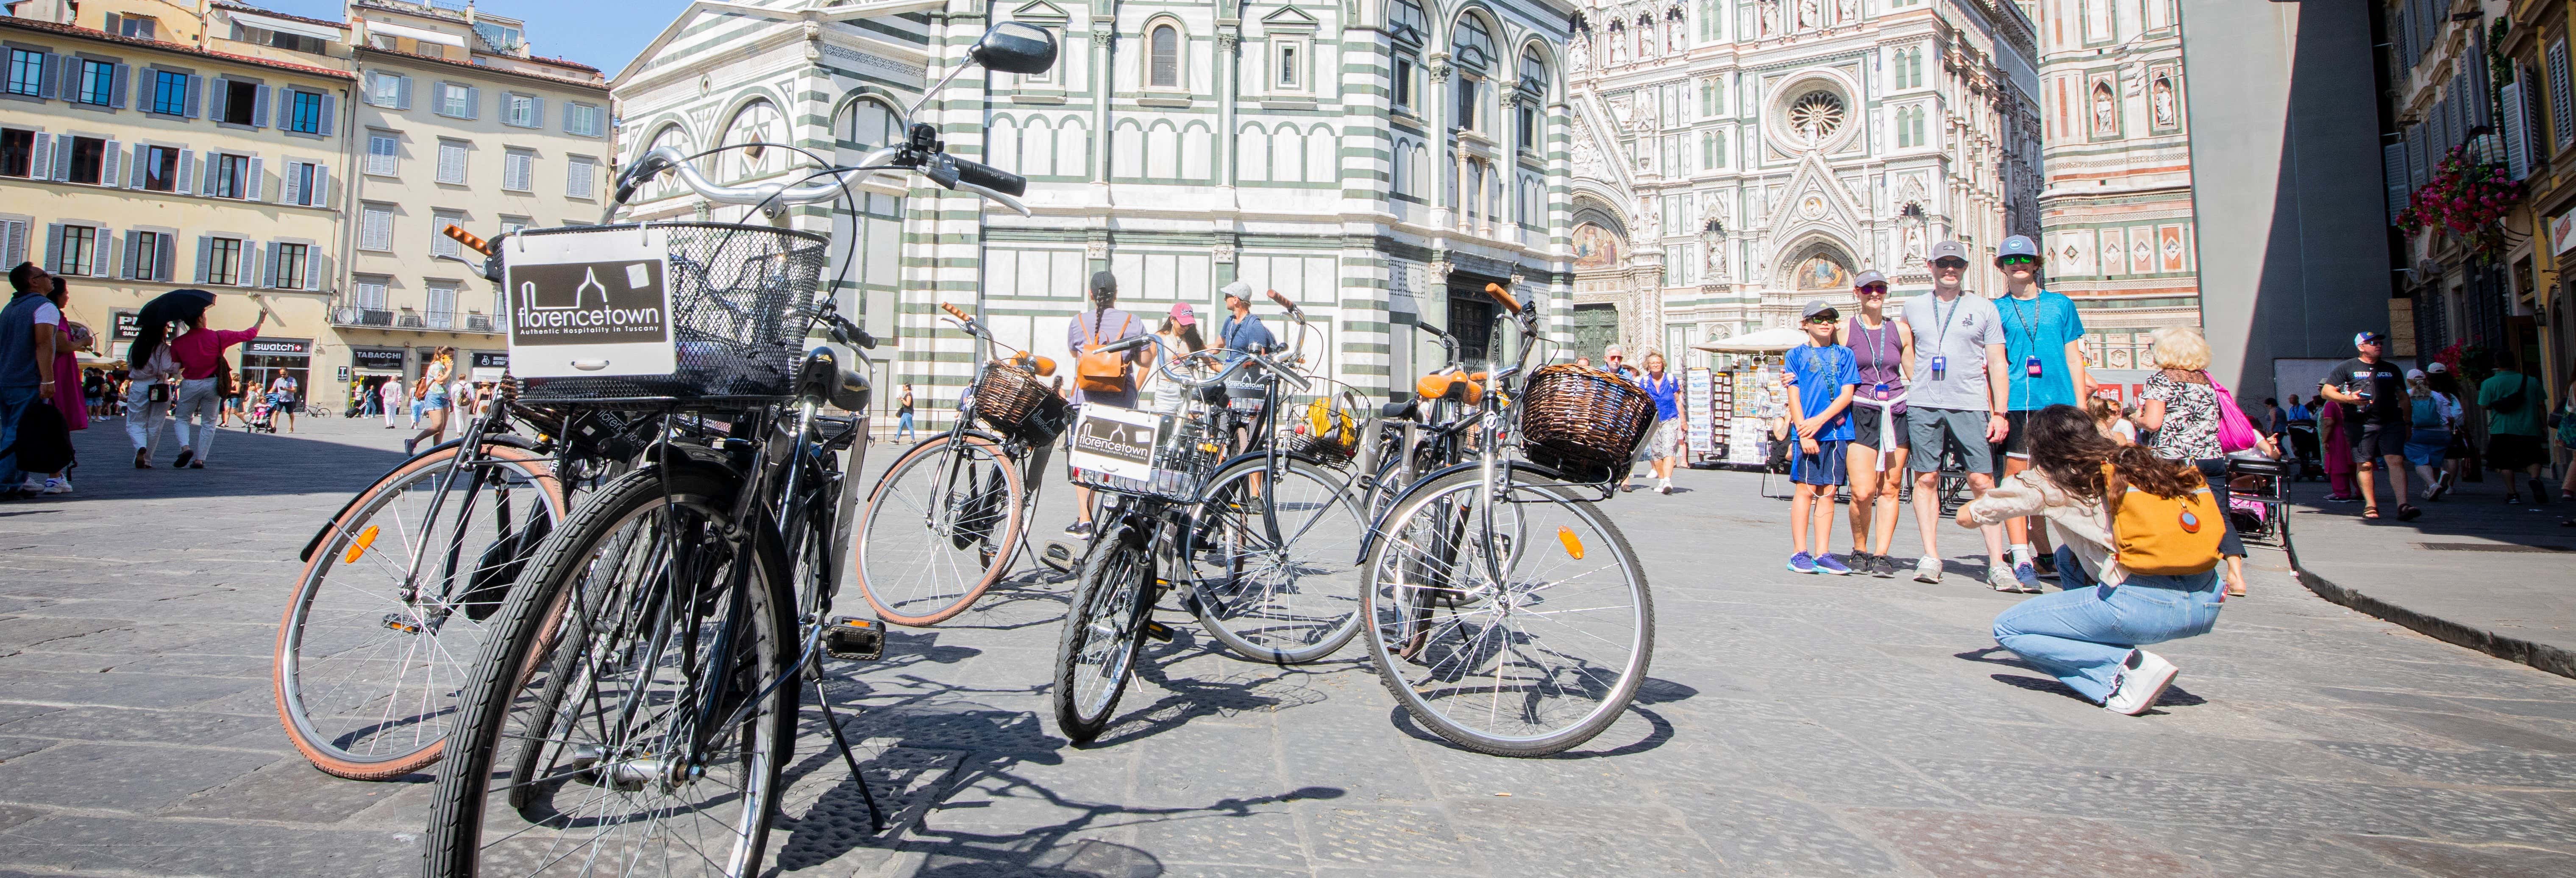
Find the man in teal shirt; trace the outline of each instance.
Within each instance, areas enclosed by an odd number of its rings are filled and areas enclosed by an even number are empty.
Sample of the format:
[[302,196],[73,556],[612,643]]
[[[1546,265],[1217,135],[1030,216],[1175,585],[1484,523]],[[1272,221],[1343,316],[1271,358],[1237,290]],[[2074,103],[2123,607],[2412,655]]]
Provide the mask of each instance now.
[[2521,503],[2520,493],[2512,477],[2518,471],[2526,475],[2535,503],[2548,503],[2547,487],[2538,475],[2548,456],[2544,440],[2544,413],[2549,409],[2546,386],[2539,380],[2520,373],[2514,353],[2507,351],[2498,354],[2498,371],[2479,386],[2478,404],[2487,411],[2489,439],[2485,458],[2487,466],[2503,474],[2507,492],[2506,503]]
[[[2079,406],[2095,389],[2080,348],[2085,330],[2071,298],[2040,288],[2041,255],[2033,240],[2017,234],[2002,241],[1994,264],[2004,273],[2008,295],[1994,301],[2006,342],[2005,372],[2009,392],[2008,421],[2010,428],[2002,449],[2005,478],[2029,468],[2027,421],[2032,412],[2057,404]],[[2013,518],[2006,522],[2014,574],[2028,592],[2040,589],[2028,518]]]

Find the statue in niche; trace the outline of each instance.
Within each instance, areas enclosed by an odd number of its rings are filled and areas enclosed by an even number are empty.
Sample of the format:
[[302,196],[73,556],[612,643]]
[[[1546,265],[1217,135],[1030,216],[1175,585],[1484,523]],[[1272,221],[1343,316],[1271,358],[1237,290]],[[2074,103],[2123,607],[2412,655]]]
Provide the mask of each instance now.
[[2106,82],[2096,84],[2092,95],[2093,135],[2098,136],[2117,134],[2117,109],[2111,86]]
[[1614,25],[1608,35],[1608,42],[1610,46],[1610,64],[1623,64],[1627,59],[1626,42],[1625,35],[1622,29]]
[[1637,57],[1642,60],[1652,57],[1655,53],[1656,42],[1655,35],[1656,31],[1651,19],[1641,19],[1635,30],[1635,38],[1637,42]]
[[1763,0],[1760,10],[1760,35],[1766,38],[1778,35],[1781,27],[1779,0]]
[[1837,23],[1847,25],[1856,22],[1859,17],[1857,9],[1857,0],[1840,0]]
[[1726,273],[1727,263],[1725,252],[1728,247],[1727,242],[1721,239],[1710,242],[1706,248],[1704,276],[1711,283],[1723,283],[1727,281]]
[[1660,218],[1657,211],[1654,196],[1641,196],[1637,198],[1632,215],[1633,219],[1631,227],[1638,230],[1637,240],[1652,241],[1660,237]]
[[1921,225],[1907,224],[1904,228],[1903,246],[1904,250],[1904,262],[1910,264],[1924,260],[1924,245],[1925,232]]
[[1590,35],[1586,33],[1577,33],[1568,45],[1568,66],[1571,71],[1582,71],[1588,69],[1590,61]]
[[1683,21],[1679,18],[1670,18],[1666,24],[1667,48],[1668,53],[1681,53],[1687,49],[1686,35]]
[[1801,31],[1813,29],[1821,25],[1821,17],[1820,0],[1798,0],[1796,25],[1796,29]]
[[2154,123],[2157,128],[2170,128],[2178,126],[2178,115],[2173,86],[2170,76],[2160,74],[2155,79],[2151,89],[2151,105]]

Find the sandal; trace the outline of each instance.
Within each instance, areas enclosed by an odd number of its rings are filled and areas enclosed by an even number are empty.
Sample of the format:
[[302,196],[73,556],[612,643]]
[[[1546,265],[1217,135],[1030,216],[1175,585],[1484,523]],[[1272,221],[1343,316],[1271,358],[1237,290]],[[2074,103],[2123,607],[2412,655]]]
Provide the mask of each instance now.
[[2412,504],[2401,504],[2398,508],[2396,516],[2399,521],[2411,521],[2422,515],[2422,510]]
[[2362,513],[2361,517],[2365,519],[2374,520],[2381,518],[2379,509],[2375,506],[2366,507]]

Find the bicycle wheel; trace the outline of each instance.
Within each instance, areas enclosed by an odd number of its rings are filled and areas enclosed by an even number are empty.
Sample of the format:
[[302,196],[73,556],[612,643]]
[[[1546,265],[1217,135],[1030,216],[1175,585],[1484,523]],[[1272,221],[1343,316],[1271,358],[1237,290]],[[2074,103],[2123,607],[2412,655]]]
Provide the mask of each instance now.
[[[798,688],[777,678],[795,656],[779,549],[757,523],[751,557],[739,557],[724,538],[736,481],[695,469],[663,473],[647,467],[623,477],[577,511],[532,562],[525,585],[507,604],[462,696],[451,765],[434,789],[425,872],[434,876],[632,873],[739,876],[757,874],[790,745]],[[577,608],[543,667],[531,673],[502,673],[509,657],[527,654],[542,625],[540,608],[559,601]]]
[[[443,448],[413,459],[367,488],[330,526],[329,535],[317,545],[281,618],[272,673],[274,701],[289,740],[316,768],[336,776],[364,780],[389,779],[421,769],[439,759],[455,708],[454,693],[490,634],[486,621],[537,546],[566,513],[564,491],[544,461],[514,446],[482,445],[484,483],[472,486],[469,470],[455,474],[458,484],[440,497],[460,448]],[[441,506],[432,521],[432,500]]]
[[1361,582],[1358,554],[1368,523],[1342,480],[1320,467],[1295,459],[1285,459],[1274,475],[1261,457],[1248,457],[1222,467],[1203,488],[1196,518],[1180,553],[1188,565],[1197,617],[1211,636],[1245,658],[1281,663],[1302,663],[1322,658],[1343,646],[1358,629]]
[[917,627],[934,625],[962,612],[1006,572],[1022,529],[1024,492],[1018,467],[995,442],[976,435],[948,434],[925,440],[895,461],[871,492],[856,535],[856,580],[866,599],[885,622]]
[[1572,486],[1514,466],[1512,489],[1487,514],[1479,495],[1481,473],[1471,469],[1442,476],[1400,503],[1368,555],[1365,611],[1378,630],[1368,641],[1382,681],[1416,721],[1453,744],[1493,755],[1542,756],[1581,744],[1609,726],[1629,703],[1646,673],[1653,646],[1653,612],[1645,576],[1623,534]]
[[1061,733],[1076,744],[1089,743],[1105,729],[1128,680],[1141,647],[1142,629],[1152,607],[1144,594],[1153,579],[1151,552],[1124,522],[1113,525],[1096,538],[1082,566],[1072,606],[1061,633],[1051,697]]

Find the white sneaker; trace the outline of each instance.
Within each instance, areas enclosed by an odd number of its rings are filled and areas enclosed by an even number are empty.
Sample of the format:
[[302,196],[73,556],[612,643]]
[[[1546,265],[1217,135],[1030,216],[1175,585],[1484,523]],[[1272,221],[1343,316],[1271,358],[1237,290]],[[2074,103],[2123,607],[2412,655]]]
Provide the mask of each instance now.
[[2123,668],[2114,691],[2104,703],[2105,709],[2131,716],[2142,714],[2154,705],[2178,674],[2178,668],[2160,656],[2142,649],[2135,649],[2128,664]]
[[42,493],[47,494],[68,494],[73,492],[73,488],[67,479],[55,478],[49,478],[44,481]]
[[1669,480],[1661,480],[1655,488],[1656,493],[1668,495],[1673,491],[1672,485]]
[[1919,558],[1915,566],[1914,579],[1919,582],[1930,584],[1937,584],[1941,579],[1943,568],[1942,560],[1937,557],[1927,555]]
[[35,476],[30,476],[18,488],[30,494],[43,492],[45,488],[44,482]]

